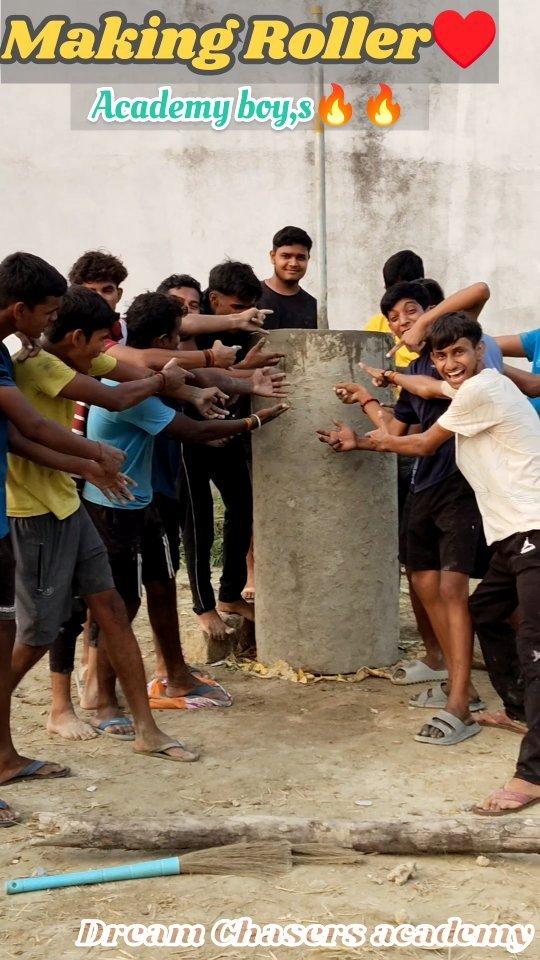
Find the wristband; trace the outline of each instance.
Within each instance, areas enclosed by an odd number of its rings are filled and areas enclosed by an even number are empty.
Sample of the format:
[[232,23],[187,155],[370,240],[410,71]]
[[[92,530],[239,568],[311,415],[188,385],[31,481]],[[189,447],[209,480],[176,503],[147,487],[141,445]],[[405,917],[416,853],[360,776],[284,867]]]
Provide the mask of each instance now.
[[205,361],[205,367],[215,367],[215,356],[213,350],[209,349],[203,350]]
[[396,371],[392,369],[388,368],[390,369],[383,370],[383,376],[385,380],[394,385],[395,385],[395,382],[393,378],[395,375]]
[[262,423],[260,417],[254,414],[244,420],[246,427],[246,431],[250,431],[262,428]]
[[376,398],[371,397],[365,401],[361,404],[361,408],[363,412],[365,412],[365,408],[369,403],[374,402],[378,404],[380,407],[380,401]]

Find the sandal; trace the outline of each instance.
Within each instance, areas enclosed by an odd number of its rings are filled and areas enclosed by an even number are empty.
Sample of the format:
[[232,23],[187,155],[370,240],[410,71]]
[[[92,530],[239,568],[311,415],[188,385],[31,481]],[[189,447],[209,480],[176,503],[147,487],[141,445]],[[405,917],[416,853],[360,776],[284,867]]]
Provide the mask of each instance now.
[[9,812],[12,816],[7,819],[5,818],[0,819],[0,828],[5,827],[11,827],[16,825],[20,822],[20,818],[19,814],[15,811],[4,801],[0,799],[0,810]]
[[[441,708],[445,709],[448,702],[448,697],[443,688],[443,683],[440,682],[416,695],[409,700],[409,706],[418,708],[437,709]],[[486,711],[486,705],[479,697],[469,702],[469,709],[471,712]]]
[[414,739],[419,742],[427,744],[442,746],[448,746],[460,743],[476,735],[481,732],[481,727],[476,723],[465,723],[457,717],[444,710],[439,710],[432,718],[427,725],[438,730],[444,735],[439,738],[434,738],[420,734],[415,735]]
[[393,669],[390,678],[392,683],[399,685],[411,685],[426,682],[433,682],[448,679],[448,672],[446,669],[438,670],[434,670],[422,661],[418,660],[404,661],[397,664]]
[[489,799],[496,800],[510,800],[518,802],[519,806],[500,810],[491,810],[476,806],[471,807],[472,812],[480,816],[497,817],[520,812],[525,809],[540,803],[540,797],[532,798],[530,795],[505,788],[501,788],[493,793]]
[[112,739],[122,741],[135,741],[135,730],[128,734],[121,734],[112,732],[116,728],[128,725],[133,725],[132,720],[127,717],[123,716],[101,721],[98,725],[91,724],[93,728],[101,735],[109,737]]
[[[163,744],[159,749],[153,750],[148,750],[134,749],[134,752],[141,755],[168,760],[174,762],[194,762],[198,760],[200,755],[188,750],[177,740],[170,739]],[[179,748],[184,752],[184,756],[172,756],[166,752],[172,748]]]
[[[66,777],[70,772],[69,767],[65,767],[46,761],[36,760],[31,761],[17,774],[7,780],[3,781],[2,786],[22,781],[39,780],[56,779]],[[48,773],[39,774],[39,771],[46,766],[57,768]]]

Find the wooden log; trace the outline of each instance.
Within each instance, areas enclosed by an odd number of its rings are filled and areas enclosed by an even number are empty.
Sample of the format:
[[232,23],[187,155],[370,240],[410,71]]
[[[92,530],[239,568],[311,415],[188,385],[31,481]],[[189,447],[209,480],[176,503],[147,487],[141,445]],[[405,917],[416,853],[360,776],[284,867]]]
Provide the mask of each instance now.
[[128,820],[109,817],[70,819],[54,813],[40,813],[33,818],[39,838],[33,842],[41,845],[109,849],[181,851],[220,846],[241,841],[285,839],[292,844],[322,843],[366,853],[396,854],[505,853],[540,853],[540,819],[418,818],[411,820],[329,820],[281,816],[264,816],[204,817],[182,814],[174,818],[162,819]]

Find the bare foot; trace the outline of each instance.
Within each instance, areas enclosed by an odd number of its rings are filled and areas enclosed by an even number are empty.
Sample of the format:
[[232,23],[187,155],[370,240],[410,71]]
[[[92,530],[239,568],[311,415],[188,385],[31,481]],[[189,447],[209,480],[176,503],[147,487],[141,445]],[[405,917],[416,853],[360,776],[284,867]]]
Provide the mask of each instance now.
[[510,731],[523,736],[527,733],[528,729],[526,724],[520,721],[510,718],[507,714],[504,709],[492,712],[483,712],[477,715],[476,719],[479,724],[483,726],[492,727]]
[[492,794],[481,804],[473,808],[474,812],[495,815],[521,810],[531,802],[540,801],[540,786],[518,778],[513,778],[501,789],[497,790]]
[[231,603],[227,603],[220,601],[218,605],[218,612],[224,614],[235,614],[253,622],[255,619],[255,614],[254,605],[247,602],[242,598],[240,598],[236,601]]
[[87,710],[94,710],[97,708],[99,700],[97,678],[95,675],[88,672],[86,678],[85,684],[81,689],[79,693],[79,702],[82,709]]
[[77,741],[82,741],[94,739],[98,735],[91,725],[77,716],[72,706],[70,706],[58,712],[51,711],[47,723],[47,730],[49,733],[56,734],[68,740]]
[[198,616],[198,620],[204,633],[211,639],[218,640],[225,640],[227,636],[231,635],[235,631],[229,627],[219,615],[216,609],[206,612]]
[[0,799],[0,827],[7,827],[12,826],[20,822],[20,815],[4,801]]
[[255,599],[255,589],[254,584],[248,582],[241,595],[244,600],[249,603],[253,603]]

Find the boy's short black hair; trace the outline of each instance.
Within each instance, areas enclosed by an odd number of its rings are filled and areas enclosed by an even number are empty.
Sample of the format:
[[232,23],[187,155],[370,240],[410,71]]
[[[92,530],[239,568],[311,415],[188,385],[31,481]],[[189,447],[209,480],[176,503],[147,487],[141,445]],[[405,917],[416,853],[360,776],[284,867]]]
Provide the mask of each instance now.
[[436,280],[429,278],[424,278],[419,281],[428,293],[430,300],[430,307],[435,306],[442,302],[445,298],[445,295],[441,286]]
[[167,294],[171,289],[175,289],[183,287],[193,289],[195,289],[199,294],[202,298],[202,289],[200,283],[194,278],[186,274],[173,274],[162,281],[157,288],[157,293]]
[[426,311],[430,305],[430,300],[428,292],[420,282],[408,282],[404,281],[394,285],[385,292],[381,301],[380,308],[386,319],[397,303],[404,299],[410,299],[415,301]]
[[470,317],[467,313],[461,311],[443,315],[434,324],[428,339],[428,343],[431,351],[442,350],[453,344],[462,338],[468,339],[475,348],[481,340],[483,333],[481,325],[477,320]]
[[51,343],[61,342],[65,335],[75,330],[81,330],[88,342],[94,333],[111,328],[116,319],[116,314],[104,299],[96,292],[83,286],[71,286],[63,299],[56,318],[45,330],[45,335]]
[[286,226],[278,231],[274,236],[272,242],[274,251],[283,246],[300,245],[305,247],[310,252],[313,245],[313,241],[306,231],[301,228],[293,226]]
[[101,251],[87,251],[74,263],[69,272],[69,280],[72,285],[79,285],[94,282],[113,282],[118,288],[128,276],[128,272],[121,260],[112,254]]
[[416,281],[424,277],[424,266],[422,258],[411,250],[403,250],[397,252],[388,259],[383,267],[383,275],[385,287],[387,289],[402,281]]
[[152,341],[156,338],[173,335],[177,327],[178,318],[184,315],[183,305],[179,299],[157,292],[146,292],[136,297],[131,304],[126,313],[125,317],[127,329],[127,345],[141,349],[145,349],[151,346]]
[[262,296],[262,285],[249,264],[228,260],[216,266],[210,271],[208,285],[208,293],[214,291],[228,296],[232,296],[242,303],[254,303]]
[[65,279],[54,267],[38,256],[24,252],[16,252],[6,257],[0,264],[0,309],[4,309],[15,303],[21,302],[32,308],[45,301],[49,296],[60,297],[66,293],[67,283]]

